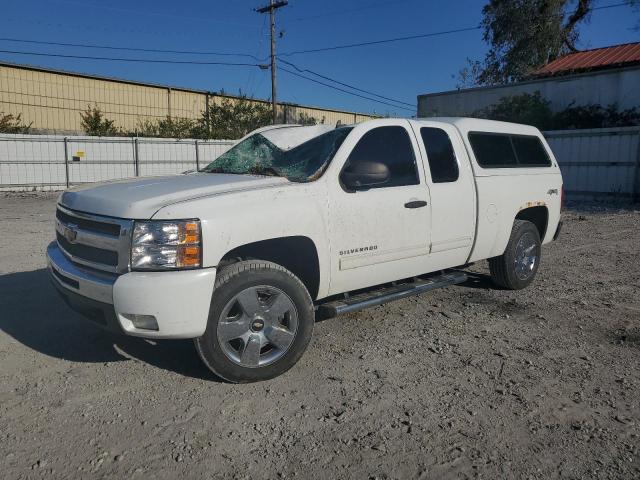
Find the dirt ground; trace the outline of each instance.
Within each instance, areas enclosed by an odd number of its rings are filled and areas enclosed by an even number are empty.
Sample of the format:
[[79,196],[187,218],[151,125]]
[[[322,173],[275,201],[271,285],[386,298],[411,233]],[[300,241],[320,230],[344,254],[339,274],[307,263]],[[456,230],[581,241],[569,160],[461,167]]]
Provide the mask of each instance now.
[[67,309],[48,282],[43,251],[53,237],[54,194],[0,194],[0,471],[3,478],[509,478],[640,478],[640,261],[640,211],[583,207],[564,212],[565,229],[559,241],[544,248],[541,271],[533,286],[517,293],[492,289],[484,262],[472,268],[477,274],[468,283],[316,324],[313,342],[300,363],[284,376],[261,384],[233,385],[216,381],[200,363],[190,341],[152,341],[108,335]]

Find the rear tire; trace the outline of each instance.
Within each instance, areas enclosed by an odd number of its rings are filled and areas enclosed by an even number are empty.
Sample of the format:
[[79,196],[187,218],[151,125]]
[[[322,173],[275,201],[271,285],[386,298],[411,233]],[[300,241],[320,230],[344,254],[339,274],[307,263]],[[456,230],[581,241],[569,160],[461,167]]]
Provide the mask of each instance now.
[[539,233],[535,225],[529,221],[515,220],[509,241],[503,255],[489,259],[489,266],[492,279],[495,284],[501,287],[512,290],[522,289],[528,286],[534,279],[540,264],[541,256],[541,243]]
[[217,276],[206,330],[203,336],[194,340],[197,351],[204,364],[214,373],[223,379],[233,383],[246,383],[267,380],[282,374],[291,368],[301,357],[310,341],[315,320],[313,303],[306,288],[298,278],[282,266],[267,261],[251,260],[234,263],[220,270]]

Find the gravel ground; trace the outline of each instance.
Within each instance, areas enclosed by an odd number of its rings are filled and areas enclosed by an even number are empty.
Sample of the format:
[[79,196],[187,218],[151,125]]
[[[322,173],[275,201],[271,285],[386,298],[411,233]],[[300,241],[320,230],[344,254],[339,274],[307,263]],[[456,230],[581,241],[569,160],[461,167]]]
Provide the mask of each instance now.
[[0,468],[3,478],[357,478],[639,478],[640,392],[640,211],[597,208],[570,209],[564,214],[565,228],[559,241],[544,248],[543,263],[536,282],[527,291],[511,292],[492,289],[484,262],[472,268],[477,274],[468,283],[316,324],[314,340],[300,363],[284,376],[261,384],[233,385],[219,382],[202,367],[190,341],[155,342],[112,336],[91,326],[62,304],[47,281],[43,251],[53,235],[54,196],[50,194],[0,195],[0,432]]

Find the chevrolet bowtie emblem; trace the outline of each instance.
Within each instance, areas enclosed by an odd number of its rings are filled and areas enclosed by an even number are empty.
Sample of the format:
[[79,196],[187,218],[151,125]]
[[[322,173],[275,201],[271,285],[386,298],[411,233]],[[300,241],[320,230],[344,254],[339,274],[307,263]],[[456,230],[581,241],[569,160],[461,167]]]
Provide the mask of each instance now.
[[75,242],[78,233],[76,229],[77,229],[77,225],[73,225],[69,224],[71,225],[65,226],[64,233],[64,237],[71,243]]

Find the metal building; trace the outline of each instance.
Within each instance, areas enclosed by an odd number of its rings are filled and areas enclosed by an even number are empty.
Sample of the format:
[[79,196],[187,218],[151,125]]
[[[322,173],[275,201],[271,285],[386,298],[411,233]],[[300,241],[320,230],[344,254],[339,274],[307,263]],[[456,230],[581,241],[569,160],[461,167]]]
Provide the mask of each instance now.
[[[32,132],[40,133],[73,135],[82,133],[80,113],[86,111],[87,107],[96,104],[109,120],[114,120],[117,126],[126,130],[134,130],[141,121],[163,119],[167,117],[197,119],[208,104],[220,101],[225,98],[233,100],[238,97],[211,92],[110,78],[22,65],[0,62],[0,112],[21,116],[24,123],[31,124]],[[301,115],[314,118],[323,123],[335,124],[339,121],[347,125],[376,117],[368,114],[287,103],[281,103],[279,107],[282,118],[289,123],[296,123]],[[269,101],[253,100],[258,102],[270,105]]]
[[529,80],[505,85],[482,87],[426,94],[418,96],[418,117],[447,116],[470,116],[476,111],[498,103],[500,99],[525,93],[533,94],[538,90],[542,97],[550,102],[550,108],[554,111],[560,111],[572,104],[576,106],[594,104],[605,106],[616,104],[622,110],[640,106],[640,43],[628,44],[583,51],[562,56],[534,72]]

